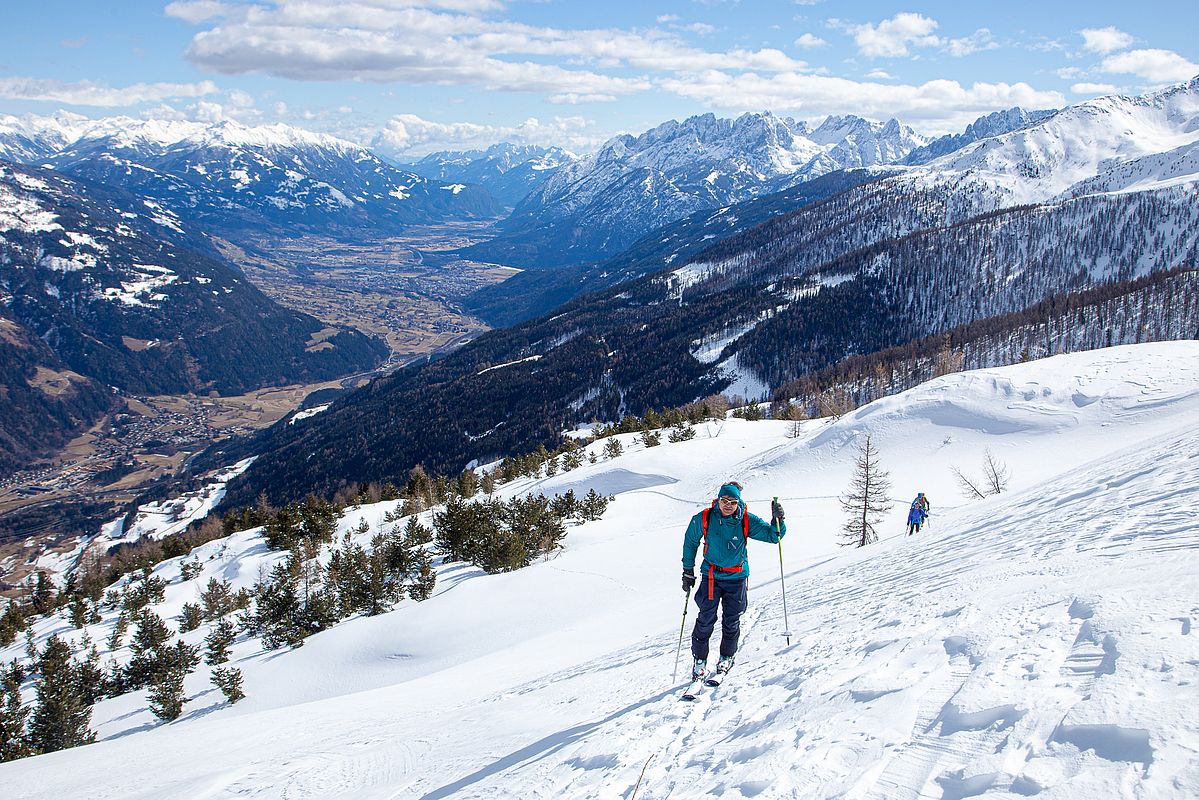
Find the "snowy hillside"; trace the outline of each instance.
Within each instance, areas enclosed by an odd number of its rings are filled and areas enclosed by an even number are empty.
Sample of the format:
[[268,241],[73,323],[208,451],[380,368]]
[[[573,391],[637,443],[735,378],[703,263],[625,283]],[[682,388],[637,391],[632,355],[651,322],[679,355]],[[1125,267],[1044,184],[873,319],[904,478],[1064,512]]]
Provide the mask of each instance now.
[[[207,666],[188,678],[189,702],[180,720],[162,726],[146,711],[144,692],[100,702],[92,717],[99,744],[0,765],[6,798],[564,798],[886,798],[1192,798],[1199,795],[1199,641],[1191,632],[1199,607],[1199,342],[1175,342],[1121,347],[942,377],[834,420],[811,420],[792,438],[791,423],[730,421],[700,426],[697,439],[648,449],[626,434],[624,454],[550,478],[506,484],[502,494],[595,489],[617,496],[603,519],[572,529],[561,555],[516,572],[489,576],[460,564],[444,566],[433,598],[319,633],[297,650],[263,652],[255,641],[239,639],[232,663],[244,671],[247,699],[229,708],[207,681]],[[790,531],[783,544],[790,645],[785,642],[779,549],[751,544],[750,598],[736,670],[724,686],[684,705],[671,678],[684,600],[678,585],[680,546],[685,523],[730,476],[742,480],[751,511],[768,517],[770,496],[781,497]],[[848,486],[857,445],[867,434],[879,448],[897,500],[877,545],[848,551],[836,545],[843,516],[836,499]],[[202,546],[200,576],[181,583],[178,559],[156,569],[171,583],[158,613],[170,619],[214,576],[246,587],[275,559],[255,530]],[[1011,469],[1010,491],[984,501],[962,501],[951,468],[978,472],[986,448]],[[902,536],[907,503],[919,490],[932,497],[932,522],[916,538]],[[378,524],[394,502],[348,509],[341,529]],[[112,619],[88,630],[96,642],[108,637]],[[57,632],[79,639],[64,621]],[[199,642],[207,626],[184,637]]]
[[[1171,176],[1175,183],[1196,179],[1195,160],[1186,150],[1199,140],[1199,77],[1151,94],[1136,97],[1106,96],[1073,105],[1036,124],[1009,133],[982,140],[929,163],[915,173],[924,179],[966,185],[981,183],[995,192],[1000,207],[1049,201],[1061,195],[1077,195],[1070,187],[1110,175],[1117,184],[1128,169],[1127,164],[1157,154],[1175,167]],[[1184,164],[1190,172],[1177,172]]]

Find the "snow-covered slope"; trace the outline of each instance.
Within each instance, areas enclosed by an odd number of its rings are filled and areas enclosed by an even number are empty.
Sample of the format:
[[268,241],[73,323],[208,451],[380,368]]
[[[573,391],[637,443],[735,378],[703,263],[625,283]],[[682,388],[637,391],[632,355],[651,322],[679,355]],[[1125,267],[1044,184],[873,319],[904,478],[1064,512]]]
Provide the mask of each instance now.
[[[790,423],[728,421],[701,429],[696,440],[646,449],[625,436],[626,454],[547,479],[505,486],[504,493],[594,488],[617,495],[605,518],[573,530],[560,556],[515,573],[488,577],[461,566],[444,567],[435,597],[319,634],[296,651],[264,653],[248,640],[235,645],[235,664],[245,672],[248,699],[226,708],[200,672],[189,679],[190,701],[180,721],[158,726],[138,694],[103,702],[95,710],[99,744],[0,765],[6,797],[516,798],[611,797],[739,798],[1096,797],[1185,798],[1199,795],[1199,642],[1191,632],[1199,596],[1199,342],[1122,347],[943,377],[834,420],[809,421],[798,438],[788,438]],[[751,510],[766,514],[773,494],[784,502],[790,531],[783,545],[790,644],[785,641],[778,549],[751,544],[750,601],[736,673],[693,706],[677,702],[671,678],[684,600],[678,586],[680,541],[687,520],[729,476],[742,479]],[[896,502],[877,545],[854,551],[836,547],[843,516],[836,499],[848,486],[856,444],[869,434],[890,471]],[[157,568],[171,583],[161,614],[175,613],[213,575],[244,586],[272,559],[253,531],[203,546],[202,575],[180,584],[177,561]],[[1011,491],[980,503],[960,500],[951,469],[976,472],[986,448],[1012,469]],[[932,496],[934,516],[917,538],[901,535],[906,502],[919,490]],[[349,510],[342,528],[379,521],[392,503]],[[89,632],[103,640],[111,621]]]
[[[1071,106],[1036,124],[1005,134],[984,139],[933,161],[914,174],[928,179],[971,187],[981,183],[992,190],[1000,207],[1045,202],[1059,196],[1076,194],[1070,190],[1074,185],[1126,170],[1126,164],[1148,156],[1179,151],[1199,141],[1199,75],[1190,81],[1138,97],[1114,96],[1101,97]],[[1174,162],[1189,165],[1189,180],[1195,180],[1194,158]]]
[[127,189],[155,200],[188,220],[198,219],[216,228],[257,228],[264,224],[313,226],[325,234],[331,226],[386,228],[398,224],[495,214],[499,210],[489,195],[478,187],[446,186],[387,164],[368,149],[345,140],[284,125],[248,126],[229,121],[212,124],[185,121],[145,120],[115,117],[92,120],[67,113],[48,117],[0,117],[0,159],[50,165],[73,176]]

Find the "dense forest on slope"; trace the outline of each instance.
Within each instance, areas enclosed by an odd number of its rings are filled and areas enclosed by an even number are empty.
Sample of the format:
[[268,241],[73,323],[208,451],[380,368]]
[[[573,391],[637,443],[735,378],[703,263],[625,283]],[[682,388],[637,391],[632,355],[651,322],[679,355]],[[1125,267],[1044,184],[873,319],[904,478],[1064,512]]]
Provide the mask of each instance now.
[[678,267],[569,302],[550,316],[488,334],[438,362],[408,369],[346,397],[324,413],[294,425],[278,425],[253,445],[262,457],[230,487],[229,504],[248,504],[263,491],[275,502],[335,489],[344,481],[401,480],[415,463],[451,474],[468,463],[555,442],[560,430],[576,423],[681,404],[729,386],[740,370],[774,387],[857,354],[869,353],[1033,306],[1051,297],[1196,262],[1198,225],[1192,189],[1083,198],[1054,205],[1011,209],[962,218],[962,209],[970,204],[969,188],[936,186],[897,195],[872,182],[723,241]]
[[0,470],[15,471],[28,465],[31,460],[47,451],[59,448],[76,432],[87,428],[119,403],[116,396],[103,384],[67,369],[44,342],[17,324],[0,309]]
[[775,217],[795,211],[855,187],[879,179],[879,173],[866,170],[834,172],[777,193],[713,210],[705,210],[650,232],[616,257],[594,263],[556,268],[527,270],[501,283],[484,288],[466,299],[465,304],[468,309],[495,327],[504,327],[538,317],[577,297],[599,291],[685,261],[719,241],[751,229]]

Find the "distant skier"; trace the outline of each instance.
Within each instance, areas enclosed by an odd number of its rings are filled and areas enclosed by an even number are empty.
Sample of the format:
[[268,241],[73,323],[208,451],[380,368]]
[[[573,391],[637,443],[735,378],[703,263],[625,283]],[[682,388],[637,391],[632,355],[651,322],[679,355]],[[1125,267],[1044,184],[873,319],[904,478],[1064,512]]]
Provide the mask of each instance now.
[[919,492],[912,502],[908,517],[908,535],[918,532],[930,514],[930,504],[928,499],[923,492]]
[[772,506],[772,515],[777,527],[748,512],[741,498],[741,484],[731,481],[722,486],[711,507],[693,516],[684,536],[682,587],[688,593],[698,582],[694,570],[697,551],[703,542],[702,578],[694,599],[700,610],[692,633],[693,681],[706,676],[709,640],[715,626],[718,606],[722,606],[720,657],[715,671],[722,676],[732,668],[740,636],[740,617],[747,605],[748,563],[747,538],[776,544],[786,533],[783,508],[776,501]]

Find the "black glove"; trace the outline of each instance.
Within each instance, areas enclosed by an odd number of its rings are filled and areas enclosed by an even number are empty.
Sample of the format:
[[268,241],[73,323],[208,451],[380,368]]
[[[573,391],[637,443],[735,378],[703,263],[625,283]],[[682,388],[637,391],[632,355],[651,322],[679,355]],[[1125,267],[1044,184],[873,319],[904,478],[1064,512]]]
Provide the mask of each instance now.
[[693,570],[684,570],[682,574],[682,588],[684,592],[689,592],[695,585],[697,580]]
[[777,499],[772,501],[772,520],[782,521],[785,517],[785,513],[783,508]]

